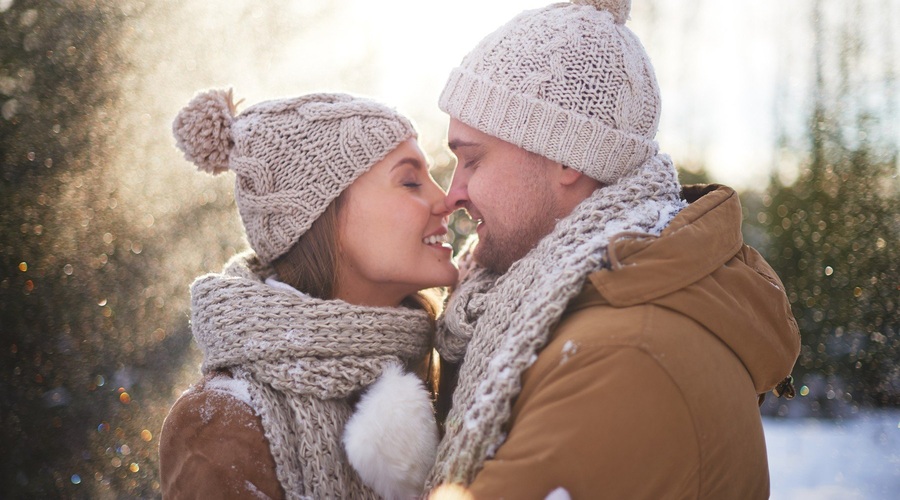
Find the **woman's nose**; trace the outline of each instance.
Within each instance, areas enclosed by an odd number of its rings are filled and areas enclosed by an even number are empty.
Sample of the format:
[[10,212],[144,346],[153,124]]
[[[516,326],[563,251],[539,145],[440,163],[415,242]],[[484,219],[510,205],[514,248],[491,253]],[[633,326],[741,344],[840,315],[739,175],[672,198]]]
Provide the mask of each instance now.
[[431,188],[429,192],[430,203],[432,207],[432,213],[437,216],[444,217],[448,216],[452,211],[447,208],[445,204],[445,193],[441,187],[437,183],[432,181],[431,184]]

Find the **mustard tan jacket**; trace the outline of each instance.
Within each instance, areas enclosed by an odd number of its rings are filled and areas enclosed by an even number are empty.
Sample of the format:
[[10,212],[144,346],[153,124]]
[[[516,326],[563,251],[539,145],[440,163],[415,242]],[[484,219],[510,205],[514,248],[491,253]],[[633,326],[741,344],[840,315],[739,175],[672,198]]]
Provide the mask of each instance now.
[[572,300],[546,347],[523,376],[523,387],[506,428],[509,436],[493,458],[487,461],[469,489],[475,498],[541,499],[561,487],[574,499],[761,499],[769,496],[769,471],[757,396],[768,391],[790,373],[799,352],[799,334],[781,281],[758,253],[741,241],[741,206],[735,191],[721,186],[686,188],[685,197],[691,202],[658,237],[619,235],[609,246],[609,268],[590,275],[580,295]]

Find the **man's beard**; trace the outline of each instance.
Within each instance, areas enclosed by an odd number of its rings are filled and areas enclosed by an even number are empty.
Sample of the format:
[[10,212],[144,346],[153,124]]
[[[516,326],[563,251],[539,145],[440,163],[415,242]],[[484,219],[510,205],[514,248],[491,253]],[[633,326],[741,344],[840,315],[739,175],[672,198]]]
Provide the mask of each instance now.
[[540,221],[520,221],[515,228],[501,227],[492,226],[484,239],[480,240],[474,251],[475,261],[481,266],[497,274],[505,274],[514,263],[522,258],[553,230],[556,221],[546,211]]

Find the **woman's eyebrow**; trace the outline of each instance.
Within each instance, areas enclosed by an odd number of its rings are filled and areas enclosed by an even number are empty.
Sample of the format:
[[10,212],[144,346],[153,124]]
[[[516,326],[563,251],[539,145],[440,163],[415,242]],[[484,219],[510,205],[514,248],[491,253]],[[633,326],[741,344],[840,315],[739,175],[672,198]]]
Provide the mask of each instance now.
[[423,166],[422,162],[418,159],[413,157],[407,157],[400,160],[393,166],[392,165],[391,171],[392,171],[404,165],[409,165],[418,170],[422,170]]

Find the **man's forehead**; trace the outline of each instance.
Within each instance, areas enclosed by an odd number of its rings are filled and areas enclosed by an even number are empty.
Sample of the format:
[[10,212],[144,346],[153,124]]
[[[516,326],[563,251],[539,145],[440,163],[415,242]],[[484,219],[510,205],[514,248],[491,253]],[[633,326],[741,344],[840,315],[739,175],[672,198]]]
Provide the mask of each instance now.
[[451,119],[448,134],[448,147],[454,152],[460,149],[476,147],[482,146],[492,138],[490,136],[456,119]]

